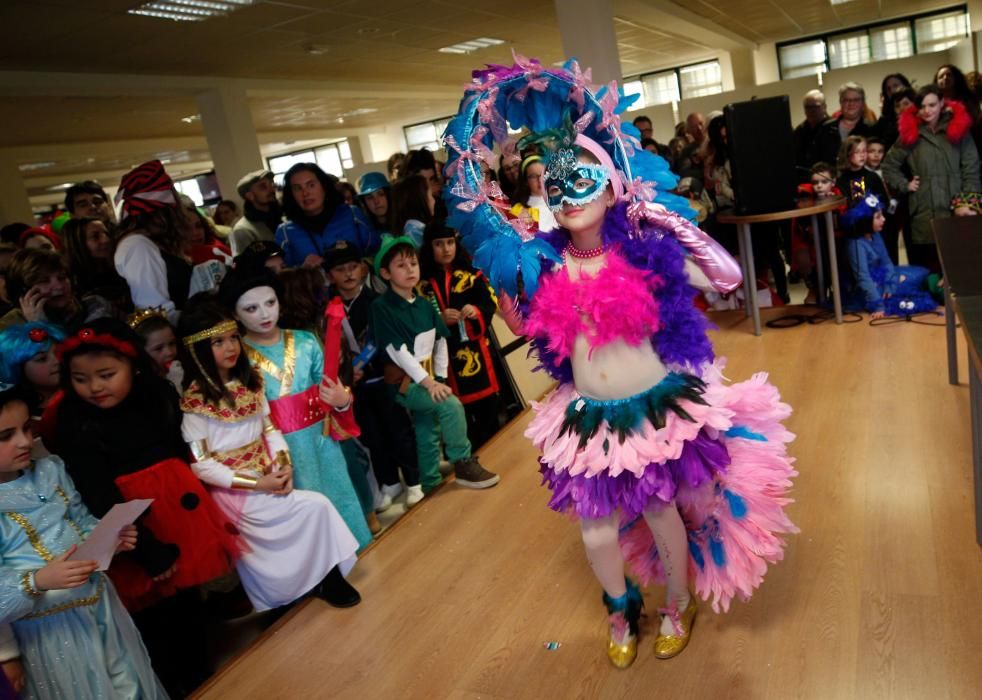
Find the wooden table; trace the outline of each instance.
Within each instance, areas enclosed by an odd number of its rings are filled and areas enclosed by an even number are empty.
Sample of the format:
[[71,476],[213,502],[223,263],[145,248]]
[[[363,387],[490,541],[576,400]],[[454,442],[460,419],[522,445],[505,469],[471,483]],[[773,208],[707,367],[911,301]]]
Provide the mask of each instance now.
[[798,200],[795,208],[776,212],[746,215],[740,215],[731,210],[721,210],[717,215],[717,222],[725,224],[735,224],[738,229],[738,240],[744,276],[744,288],[747,316],[753,316],[754,335],[761,335],[760,313],[756,292],[756,272],[751,239],[751,224],[795,219],[806,216],[811,216],[817,268],[819,303],[825,302],[824,264],[822,259],[818,221],[818,214],[824,214],[826,226],[826,241],[828,246],[832,292],[836,323],[842,324],[842,307],[834,233],[834,223],[832,213],[845,204],[844,196],[823,199],[807,198]]
[[935,218],[932,225],[943,269],[945,284],[947,347],[949,384],[958,384],[957,349],[955,317],[959,318],[968,347],[968,365],[971,417],[977,542],[982,545],[982,378],[982,283],[982,216]]

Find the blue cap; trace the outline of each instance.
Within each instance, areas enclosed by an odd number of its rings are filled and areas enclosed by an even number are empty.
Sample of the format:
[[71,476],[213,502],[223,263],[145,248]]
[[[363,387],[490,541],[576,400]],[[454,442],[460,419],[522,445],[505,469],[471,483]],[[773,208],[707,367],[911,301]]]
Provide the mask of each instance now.
[[359,196],[364,196],[370,194],[375,191],[384,188],[388,188],[390,184],[385,175],[380,172],[374,171],[363,174],[358,181],[358,192]]

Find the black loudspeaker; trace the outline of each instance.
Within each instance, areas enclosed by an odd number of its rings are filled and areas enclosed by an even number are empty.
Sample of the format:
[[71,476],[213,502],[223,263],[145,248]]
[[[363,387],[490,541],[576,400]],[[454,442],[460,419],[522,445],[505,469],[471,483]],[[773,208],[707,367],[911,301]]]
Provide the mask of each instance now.
[[788,96],[778,96],[725,105],[724,112],[729,147],[735,205],[737,214],[755,214],[776,212],[794,208],[797,189],[797,178],[795,166],[793,136]]

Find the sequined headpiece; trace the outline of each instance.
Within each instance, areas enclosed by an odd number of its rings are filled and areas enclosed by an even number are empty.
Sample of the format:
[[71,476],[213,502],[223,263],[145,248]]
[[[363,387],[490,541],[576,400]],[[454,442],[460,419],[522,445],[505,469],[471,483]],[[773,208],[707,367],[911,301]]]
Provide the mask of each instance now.
[[153,318],[161,318],[169,322],[168,316],[164,310],[158,307],[138,309],[133,313],[129,315],[127,322],[130,327],[135,330],[143,323]]
[[198,342],[238,330],[238,325],[236,321],[229,319],[218,324],[212,327],[193,334],[182,339],[183,344],[189,348]]

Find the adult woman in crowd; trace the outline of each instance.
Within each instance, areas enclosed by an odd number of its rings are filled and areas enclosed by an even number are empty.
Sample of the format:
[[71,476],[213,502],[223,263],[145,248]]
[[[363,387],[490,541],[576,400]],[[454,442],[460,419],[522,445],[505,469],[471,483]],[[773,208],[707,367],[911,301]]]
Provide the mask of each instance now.
[[125,280],[118,275],[113,265],[113,241],[102,219],[87,217],[68,220],[62,230],[66,262],[77,294],[82,297],[93,294],[106,298],[120,313],[132,311],[129,288]]
[[275,242],[283,248],[287,267],[319,267],[322,263],[324,254],[337,240],[346,240],[367,251],[378,249],[378,237],[359,209],[346,204],[337,187],[338,180],[313,163],[298,163],[290,168],[284,176],[283,209],[287,221],[278,227],[275,234]]
[[902,90],[911,88],[911,83],[902,73],[892,73],[885,76],[881,84],[881,114],[876,125],[876,130],[887,151],[896,140],[898,135],[897,126],[897,115],[893,105],[892,95]]
[[[937,217],[978,214],[978,194],[980,190],[979,156],[971,134],[972,119],[965,107],[957,101],[944,99],[943,89],[936,85],[929,85],[916,92],[914,106],[899,115],[899,138],[883,160],[883,173],[888,185],[895,191],[909,193],[909,216],[912,244],[907,250],[910,263],[938,271],[939,263],[931,229],[931,220]],[[909,166],[910,178],[901,170],[904,164]]]
[[225,263],[230,263],[232,259],[231,249],[219,236],[212,221],[198,209],[194,207],[189,214],[190,223],[185,232],[183,252],[190,259],[195,266],[213,259]]
[[123,176],[116,198],[123,203],[123,218],[117,231],[117,243],[113,258],[116,270],[129,286],[134,306],[138,308],[160,308],[174,322],[187,299],[190,287],[192,266],[182,253],[182,233],[188,224],[172,181],[165,171],[160,161],[154,160],[143,164]]
[[436,204],[431,186],[423,175],[415,174],[395,182],[390,190],[391,198],[389,205],[388,231],[394,235],[408,235],[418,247],[422,244],[424,228],[433,218]]

